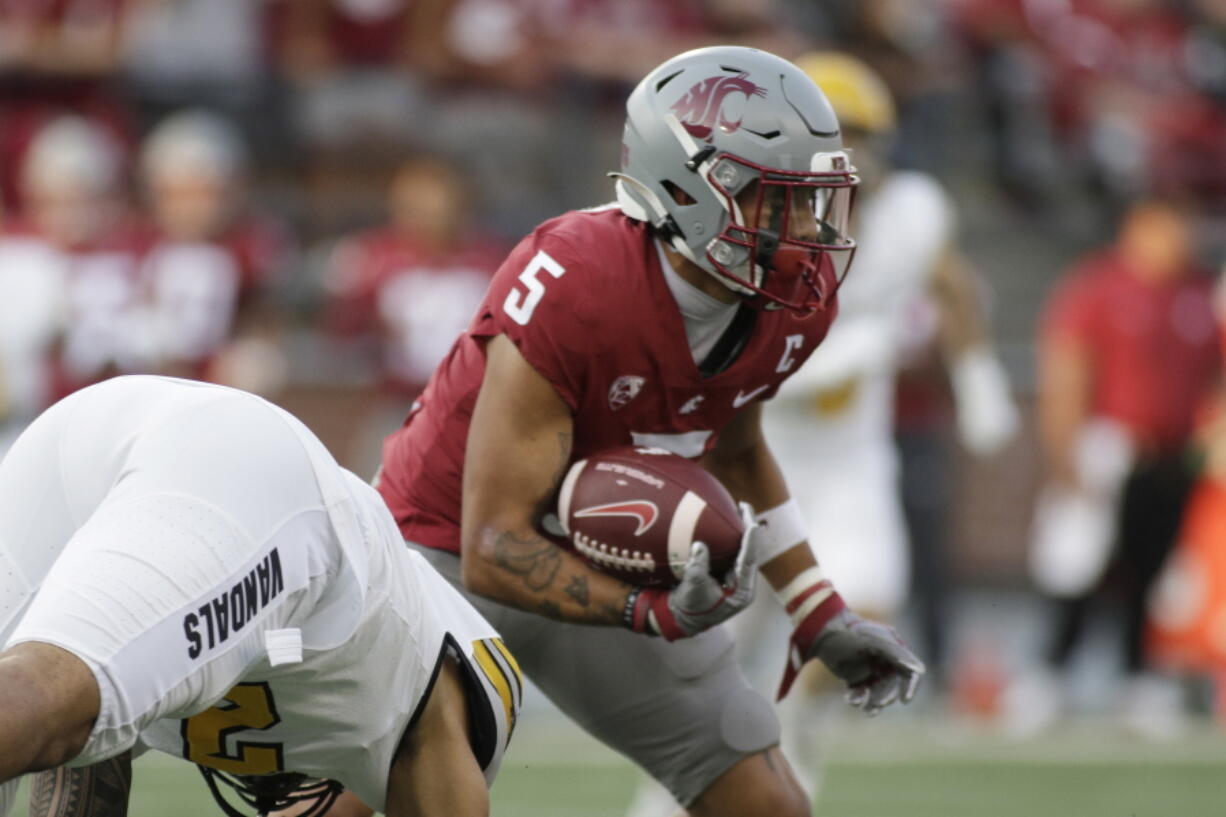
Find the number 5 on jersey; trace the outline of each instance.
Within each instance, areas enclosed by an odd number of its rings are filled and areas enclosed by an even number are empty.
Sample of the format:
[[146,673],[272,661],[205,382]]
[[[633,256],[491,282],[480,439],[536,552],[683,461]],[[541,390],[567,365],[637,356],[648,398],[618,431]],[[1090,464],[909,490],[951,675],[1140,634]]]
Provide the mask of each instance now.
[[566,272],[563,267],[543,250],[539,250],[519,276],[518,280],[525,288],[526,292],[521,291],[518,287],[511,289],[506,298],[503,305],[505,313],[521,326],[528,324],[536,307],[545,294],[545,284],[539,280],[538,275],[543,269],[554,278],[559,278]]

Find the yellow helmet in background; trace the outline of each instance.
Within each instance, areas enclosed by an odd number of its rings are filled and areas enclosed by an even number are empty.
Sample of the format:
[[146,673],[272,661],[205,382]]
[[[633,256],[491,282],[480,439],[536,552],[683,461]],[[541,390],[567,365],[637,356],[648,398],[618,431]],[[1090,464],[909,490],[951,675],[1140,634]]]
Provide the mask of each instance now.
[[797,59],[794,63],[819,86],[831,104],[842,128],[858,130],[874,134],[890,134],[896,126],[897,114],[891,93],[882,78],[866,64],[857,58],[839,52],[811,52]]

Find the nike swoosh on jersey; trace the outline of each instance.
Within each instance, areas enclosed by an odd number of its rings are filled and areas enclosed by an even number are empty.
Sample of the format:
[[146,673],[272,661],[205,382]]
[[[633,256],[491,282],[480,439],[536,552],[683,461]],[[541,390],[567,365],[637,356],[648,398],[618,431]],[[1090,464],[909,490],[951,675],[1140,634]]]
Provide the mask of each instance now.
[[765,384],[747,393],[738,391],[732,402],[733,408],[740,408],[752,400],[758,395],[769,388],[769,384]]

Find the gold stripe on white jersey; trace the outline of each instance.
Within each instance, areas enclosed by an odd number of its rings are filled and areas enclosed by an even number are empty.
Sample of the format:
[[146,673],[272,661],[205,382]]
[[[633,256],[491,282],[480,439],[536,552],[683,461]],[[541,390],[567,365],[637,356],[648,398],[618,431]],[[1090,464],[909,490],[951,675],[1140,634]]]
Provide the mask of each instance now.
[[492,653],[486,639],[473,641],[474,655],[478,664],[497,692],[502,702],[506,719],[508,741],[515,724],[517,708],[511,682],[508,678],[506,672]]

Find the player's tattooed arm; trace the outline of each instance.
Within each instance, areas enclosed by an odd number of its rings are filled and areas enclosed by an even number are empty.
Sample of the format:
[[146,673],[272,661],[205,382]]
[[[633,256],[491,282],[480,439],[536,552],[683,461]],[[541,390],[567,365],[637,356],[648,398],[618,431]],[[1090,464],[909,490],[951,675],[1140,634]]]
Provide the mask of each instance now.
[[29,817],[126,817],[131,783],[131,752],[126,753],[87,767],[77,768],[60,767],[33,775],[30,791]]
[[571,460],[574,432],[571,411],[549,381],[532,368],[508,339],[499,336],[488,343],[486,373],[470,424],[464,468],[461,537],[461,564],[464,583],[473,591],[516,607],[561,620],[610,625],[622,625],[626,600],[632,587],[598,571],[541,534],[537,523],[551,505]]
[[512,531],[504,531],[495,540],[493,552],[495,564],[506,572],[519,576],[527,587],[536,591],[545,590],[553,584],[561,564],[562,551],[551,542],[535,535],[526,537],[520,536]]
[[586,576],[578,575],[573,577],[565,589],[566,594],[580,604],[585,607],[589,605],[589,597],[588,582]]
[[[553,543],[534,534],[526,537],[516,535],[514,531],[503,531],[494,544],[494,562],[507,572],[520,576],[525,584],[533,590],[544,590],[553,583],[561,563],[562,551]],[[557,467],[552,482],[558,484],[566,472],[572,446],[573,434],[569,432],[557,432],[559,454]],[[580,598],[568,590],[569,594],[579,602]],[[585,598],[582,603],[586,606]]]
[[[632,587],[595,571],[554,543],[533,532],[527,535],[513,531],[503,531],[497,536],[491,549],[493,565],[513,582],[490,589],[479,583],[475,588],[470,571],[465,573],[465,582],[475,591],[554,619],[613,625],[622,625],[626,598]],[[515,591],[519,589],[516,585],[521,585],[531,596]],[[593,578],[598,588],[593,592]]]
[[539,605],[538,612],[545,617],[562,620],[563,614],[561,608],[553,602],[546,600]]

